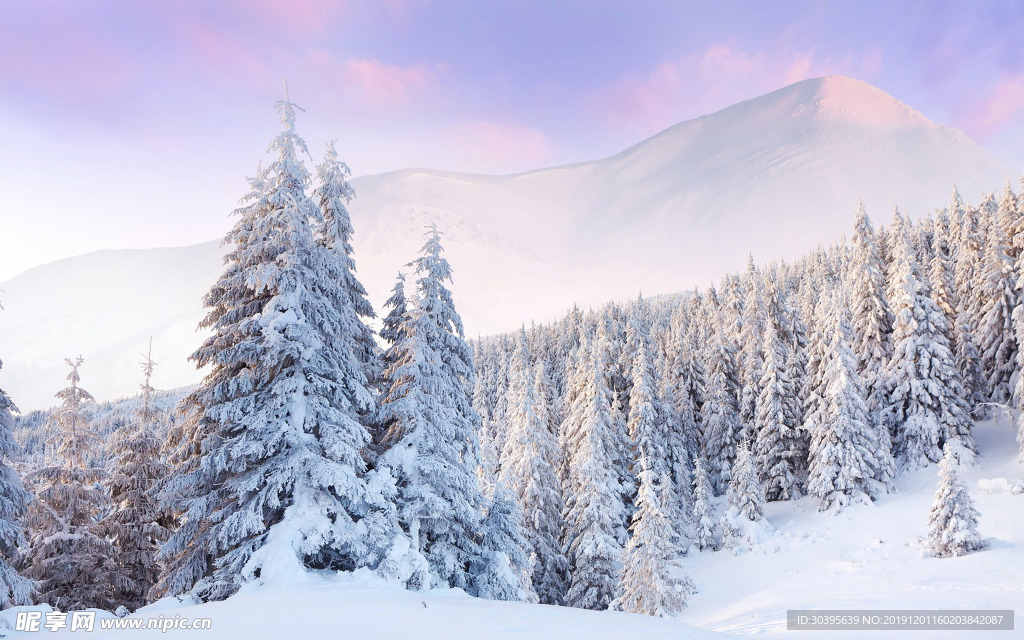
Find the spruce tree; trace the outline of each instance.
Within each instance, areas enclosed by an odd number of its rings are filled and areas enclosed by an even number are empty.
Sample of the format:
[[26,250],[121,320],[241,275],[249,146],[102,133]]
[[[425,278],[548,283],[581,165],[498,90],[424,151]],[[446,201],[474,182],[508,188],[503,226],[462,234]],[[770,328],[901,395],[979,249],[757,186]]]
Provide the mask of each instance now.
[[1019,303],[1019,293],[1017,289],[1013,263],[1009,255],[1009,243],[1002,227],[994,217],[989,221],[978,294],[981,304],[981,313],[978,340],[983,378],[986,386],[988,402],[1006,404],[1012,396],[1011,380],[1015,371],[1018,346],[1013,334],[1012,314],[1014,309]]
[[710,549],[715,550],[717,546],[713,505],[711,503],[713,492],[707,468],[707,460],[702,456],[697,456],[694,465],[693,500],[694,542],[700,550]]
[[757,432],[757,413],[761,390],[761,384],[764,362],[762,348],[767,323],[765,306],[763,296],[763,279],[753,262],[753,257],[749,256],[745,282],[746,296],[744,303],[741,328],[737,338],[739,346],[739,379],[741,384],[739,416],[743,428],[738,439],[742,442],[754,443]]
[[604,350],[585,339],[580,356],[580,387],[563,427],[567,456],[565,549],[570,568],[570,580],[565,599],[566,606],[600,610],[607,608],[616,595],[622,550],[620,529],[625,518],[621,487],[613,461],[618,443],[614,432],[615,426],[610,409],[610,395],[605,376]]
[[546,604],[560,604],[564,595],[568,566],[560,542],[564,523],[562,511],[564,506],[557,470],[561,463],[559,445],[547,422],[546,376],[542,362],[538,363],[534,376],[526,355],[525,332],[520,331],[520,342],[514,357],[521,362],[515,367],[510,390],[512,402],[508,437],[506,441],[499,484],[508,488],[522,511],[525,535],[531,554],[533,588],[540,602]]
[[987,412],[984,402],[984,381],[981,369],[981,355],[977,337],[980,324],[980,297],[977,288],[977,274],[981,267],[983,241],[979,229],[979,210],[973,207],[967,207],[954,184],[949,213],[951,228],[951,245],[954,261],[954,287],[956,294],[956,319],[952,330],[955,362],[963,386],[964,398],[969,412],[976,418],[982,418]]
[[[320,222],[316,230],[317,241],[323,246],[334,251],[323,263],[324,275],[336,284],[334,306],[338,314],[335,321],[341,324],[335,332],[341,343],[334,347],[341,352],[350,351],[361,365],[367,386],[373,388],[378,384],[381,373],[380,351],[368,322],[376,317],[364,287],[357,277],[352,245],[353,228],[347,206],[355,196],[355,192],[348,180],[351,172],[347,164],[339,160],[334,141],[328,141],[323,161],[317,168],[318,185],[312,195],[320,209]],[[372,404],[364,410],[363,415],[368,415],[373,409]]]
[[789,400],[797,393],[788,375],[789,350],[783,339],[780,294],[777,287],[771,293],[772,299],[768,308],[768,317],[764,332],[763,344],[764,360],[759,386],[761,391],[755,417],[756,437],[754,443],[755,458],[768,500],[787,500],[798,496],[800,492],[797,469],[800,452],[798,428],[799,418]]
[[687,599],[695,590],[693,583],[683,574],[679,559],[681,551],[677,544],[679,533],[674,529],[671,515],[670,481],[667,473],[657,477],[648,465],[649,457],[644,455],[640,461],[639,487],[636,512],[631,525],[631,537],[625,548],[619,580],[619,594],[611,608],[623,611],[661,617],[672,617],[685,608]]
[[886,283],[883,263],[874,230],[861,202],[857,212],[850,269],[852,279],[851,292],[851,304],[854,335],[853,351],[858,356],[858,370],[864,381],[869,418],[874,421],[883,420],[886,414],[888,390],[883,372],[892,356],[892,314],[886,295]]
[[118,550],[117,561],[128,582],[115,595],[120,604],[133,611],[146,604],[149,592],[159,579],[161,568],[155,558],[160,547],[168,538],[173,524],[171,515],[159,506],[155,493],[156,488],[168,477],[169,469],[161,455],[162,442],[158,434],[158,416],[153,404],[151,379],[156,364],[152,359],[152,343],[142,363],[144,379],[141,396],[132,423],[125,426],[115,434],[112,456],[114,468],[108,483],[113,510],[103,518],[99,527]]
[[708,353],[709,371],[706,401],[702,409],[702,420],[705,430],[704,452],[712,466],[710,470],[713,485],[719,493],[724,492],[732,476],[731,470],[735,459],[741,427],[739,416],[737,372],[735,362],[735,350],[723,337],[720,323],[716,323],[714,336]]
[[671,464],[668,455],[669,434],[666,423],[659,409],[661,403],[657,393],[657,383],[652,362],[649,356],[646,341],[641,341],[638,345],[631,372],[632,386],[627,423],[630,437],[638,452],[642,451],[647,460],[648,469],[659,479],[670,472]]
[[853,333],[844,296],[840,296],[841,304],[834,309],[834,332],[824,378],[826,396],[822,419],[816,422],[810,445],[810,471],[808,491],[819,499],[820,510],[840,510],[849,504],[873,499],[890,489],[894,471],[888,431],[871,421],[868,414],[864,388],[856,368],[856,360],[852,352]]
[[970,433],[971,422],[962,399],[963,389],[946,336],[948,331],[943,314],[924,289],[919,279],[918,268],[907,234],[903,232],[894,238],[894,334],[894,352],[886,371],[888,386],[891,390],[889,412],[891,417],[894,458],[901,469],[912,469],[940,459],[942,442],[956,437],[973,451],[974,445]]
[[935,557],[948,557],[959,556],[985,548],[986,543],[977,530],[979,514],[966,487],[959,479],[959,470],[960,464],[956,450],[956,443],[949,443],[944,449],[944,454],[939,467],[939,483],[928,519],[928,546]]
[[943,313],[949,326],[952,330],[956,317],[956,295],[953,283],[953,261],[950,243],[950,237],[949,218],[945,210],[939,210],[934,220],[933,247],[933,254],[929,264],[928,281],[931,295],[936,304]]
[[481,598],[497,600],[538,602],[532,587],[531,565],[529,545],[526,541],[521,512],[514,496],[500,483],[496,488],[481,526],[482,536],[486,547],[473,570],[474,593]]
[[[344,275],[351,266],[345,250],[346,225],[338,209],[328,219],[306,191],[311,179],[299,156],[309,152],[295,129],[295,106],[286,96],[278,107],[284,129],[270,146],[277,159],[255,179],[226,241],[233,245],[225,259],[226,269],[204,300],[210,311],[200,326],[214,333],[190,358],[200,367],[211,367],[203,383],[183,401],[199,460],[185,463],[186,473],[168,488],[178,488],[185,521],[162,551],[170,566],[156,593],[180,593],[191,589],[201,599],[224,599],[248,580],[274,581],[303,572],[303,567],[349,568],[362,565],[370,555],[362,517],[384,507],[361,479],[366,465],[361,455],[371,438],[361,419],[373,409],[375,399],[368,382],[359,309]],[[392,532],[378,532],[394,541]]]
[[1019,245],[1015,240],[1016,236],[1024,230],[1024,217],[1021,212],[1019,198],[1013,191],[1011,181],[1007,178],[1005,184],[1004,191],[998,206],[997,216],[998,224],[1002,227],[1002,232],[1008,242],[1007,252],[1012,262],[1016,262],[1024,249],[1024,245]]
[[721,524],[724,546],[737,552],[745,550],[761,542],[762,538],[771,533],[772,529],[765,519],[764,514],[765,502],[763,488],[758,479],[756,466],[749,446],[745,443],[739,447],[727,494],[728,507],[722,517]]
[[389,473],[397,489],[397,507],[403,529],[413,541],[414,548],[428,560],[434,584],[461,588],[471,593],[475,590],[473,572],[489,548],[481,546],[480,529],[486,502],[475,473],[478,465],[477,415],[472,407],[469,389],[474,376],[471,352],[464,339],[462,322],[446,284],[453,277],[449,262],[443,257],[439,231],[431,226],[420,257],[410,263],[416,275],[416,296],[401,331],[403,338],[395,345],[396,361],[385,375],[391,382],[381,403],[379,422],[390,426],[384,436],[385,452],[379,457],[377,471]]
[[44,427],[49,437],[59,442],[56,452],[57,462],[29,473],[25,478],[37,497],[30,507],[27,524],[30,533],[25,576],[36,581],[36,602],[48,604],[61,611],[97,608],[113,611],[119,604],[118,596],[128,584],[128,579],[116,562],[117,552],[98,525],[100,514],[109,506],[109,498],[98,484],[106,478],[105,470],[89,466],[88,461],[95,453],[100,440],[82,412],[82,405],[93,400],[92,395],[80,387],[79,369],[85,360],[80,357],[65,360],[71,370],[67,378],[71,385],[56,395],[63,402],[51,415]]
[[384,308],[390,309],[382,321],[382,327],[379,333],[387,348],[382,355],[382,361],[385,368],[394,362],[393,355],[389,355],[390,348],[394,346],[402,337],[401,328],[405,322],[408,311],[408,305],[405,293],[405,273],[399,271],[390,296],[384,304]]
[[31,581],[20,575],[12,566],[19,548],[25,545],[23,522],[31,496],[23,487],[20,477],[12,465],[17,449],[13,434],[14,421],[12,415],[17,409],[8,395],[0,388],[0,607],[24,605],[29,604],[33,589]]

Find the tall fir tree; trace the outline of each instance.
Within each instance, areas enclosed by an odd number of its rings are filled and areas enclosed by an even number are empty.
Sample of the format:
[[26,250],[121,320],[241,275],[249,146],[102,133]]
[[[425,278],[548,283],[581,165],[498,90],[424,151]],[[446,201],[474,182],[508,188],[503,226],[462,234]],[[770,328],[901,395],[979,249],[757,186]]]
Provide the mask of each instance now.
[[658,385],[646,342],[641,340],[637,346],[631,374],[632,385],[627,424],[630,437],[635,446],[639,456],[641,451],[647,462],[647,468],[658,479],[671,472],[671,463],[667,446],[670,440],[667,424],[660,410],[661,401],[658,395]]
[[952,329],[955,364],[963,384],[964,398],[970,413],[978,419],[987,413],[984,403],[984,381],[981,369],[981,355],[978,343],[978,329],[980,325],[980,298],[976,289],[977,277],[981,262],[983,241],[979,232],[979,212],[977,208],[967,207],[954,184],[949,213],[951,228],[951,245],[954,261],[954,288],[956,295],[956,318]]
[[756,431],[754,445],[755,458],[761,480],[764,484],[767,500],[787,500],[797,497],[800,493],[799,480],[797,475],[801,450],[798,431],[800,418],[789,401],[797,392],[790,378],[787,365],[789,361],[789,347],[783,338],[781,293],[776,285],[769,293],[771,297],[768,307],[766,324],[763,334],[764,362],[759,385],[760,391],[755,418]]
[[566,498],[566,514],[565,551],[570,567],[570,580],[565,599],[566,606],[600,610],[606,609],[616,596],[622,550],[620,530],[625,517],[621,488],[613,460],[617,445],[614,421],[610,411],[611,399],[604,372],[606,367],[604,350],[586,340],[581,346],[579,388],[562,428],[567,458],[567,476],[564,491]]
[[858,356],[858,370],[864,381],[869,419],[877,421],[882,419],[886,414],[888,390],[883,372],[892,356],[892,315],[886,295],[886,283],[883,263],[874,230],[861,202],[857,212],[850,269],[852,279],[851,290],[851,304],[854,335],[853,351]]
[[907,233],[901,232],[894,238],[893,301],[894,317],[894,353],[885,371],[891,392],[888,412],[892,426],[893,454],[900,468],[912,469],[940,459],[942,442],[957,437],[969,448],[975,449],[970,433],[971,422],[963,401],[963,388],[949,347],[944,315],[924,289],[918,275],[919,269]]
[[987,225],[988,231],[983,256],[978,293],[981,304],[980,325],[978,331],[978,344],[980,351],[980,363],[988,401],[999,404],[1006,404],[1012,397],[1012,379],[1015,373],[1018,346],[1013,334],[1012,314],[1019,302],[1019,296],[1013,262],[1009,254],[1009,243],[1003,227],[997,218],[990,218]]
[[[319,244],[336,252],[322,264],[326,271],[324,275],[336,284],[334,304],[337,314],[336,322],[340,325],[336,333],[341,342],[333,348],[342,352],[350,351],[361,365],[366,386],[373,388],[378,385],[381,373],[381,353],[368,322],[377,316],[367,298],[367,292],[357,277],[352,244],[353,228],[347,206],[355,196],[355,192],[348,180],[351,172],[347,164],[339,160],[334,141],[328,141],[324,158],[317,168],[317,186],[312,196],[320,209],[320,222],[316,230],[316,237]],[[374,410],[371,406],[363,410],[364,417]]]
[[716,527],[712,502],[713,494],[706,458],[702,456],[696,456],[694,465],[693,500],[694,542],[700,550],[710,549],[714,551],[717,547],[715,532]]
[[381,423],[390,425],[384,439],[387,450],[380,456],[377,469],[390,475],[397,489],[397,506],[403,528],[429,563],[433,584],[462,588],[473,594],[475,587],[473,572],[489,549],[480,545],[481,522],[486,503],[475,472],[479,463],[478,417],[472,407],[469,390],[474,374],[471,352],[463,337],[463,326],[446,283],[452,280],[451,266],[443,255],[440,232],[431,227],[419,258],[409,264],[417,275],[415,299],[401,332],[404,338],[394,347],[398,357],[386,375],[391,382],[381,403]]
[[767,324],[765,303],[763,297],[763,278],[753,262],[753,256],[748,256],[748,266],[744,283],[746,294],[744,303],[741,328],[737,339],[740,346],[739,352],[740,408],[739,412],[742,429],[738,440],[753,444],[757,433],[757,419],[758,405],[761,393],[762,372],[764,367],[763,342]]
[[510,392],[512,402],[509,426],[499,484],[508,488],[522,510],[526,539],[529,543],[533,589],[542,604],[561,604],[564,595],[568,566],[559,541],[564,527],[563,513],[564,505],[557,471],[561,456],[558,443],[547,422],[548,413],[545,387],[548,383],[542,361],[537,364],[535,374],[527,359],[525,333],[521,330],[519,344],[513,357],[520,361],[513,369]]
[[890,451],[889,431],[871,421],[868,414],[865,391],[856,367],[856,360],[852,350],[853,334],[845,295],[834,309],[834,331],[824,374],[825,396],[822,419],[816,422],[810,445],[810,471],[808,492],[818,498],[821,510],[840,510],[849,504],[873,499],[890,489],[895,470]]
[[[20,575],[12,566],[19,549],[26,544],[23,528],[23,524],[31,496],[23,487],[21,479],[12,464],[17,451],[17,446],[13,435],[14,421],[12,413],[18,410],[8,395],[0,388],[0,607],[25,605],[30,603],[33,587],[31,581]],[[4,364],[0,360],[0,369]]]
[[347,226],[339,209],[328,219],[306,191],[311,179],[299,155],[309,153],[295,129],[295,109],[287,96],[277,107],[284,129],[269,147],[277,159],[255,179],[226,241],[234,245],[225,258],[226,269],[204,300],[210,311],[201,326],[214,334],[190,357],[200,367],[211,367],[203,383],[183,401],[189,424],[200,440],[199,458],[175,484],[183,494],[184,522],[162,551],[171,566],[156,592],[172,594],[190,590],[203,599],[224,599],[248,580],[274,581],[302,573],[304,566],[346,568],[362,565],[370,554],[361,520],[369,511],[384,508],[366,488],[362,453],[371,439],[361,418],[373,409],[375,399],[366,376],[362,325],[351,284],[344,276],[351,265],[346,252]]
[[159,419],[153,403],[154,390],[151,381],[156,363],[152,359],[152,340],[142,364],[144,380],[141,386],[141,396],[132,422],[117,432],[113,442],[113,470],[108,484],[112,506],[111,512],[104,517],[99,527],[118,550],[117,561],[128,583],[114,595],[122,605],[132,611],[146,604],[149,593],[160,577],[161,568],[155,557],[159,549],[168,538],[174,523],[170,513],[159,505],[155,493],[157,488],[168,477],[170,470],[162,458]]
[[56,463],[40,468],[26,475],[26,481],[34,490],[36,500],[32,503],[26,523],[30,532],[25,576],[36,582],[36,601],[62,611],[98,608],[113,611],[120,603],[118,598],[129,582],[117,562],[118,551],[105,536],[98,523],[101,514],[109,505],[109,498],[98,484],[106,478],[105,470],[90,466],[89,462],[99,444],[99,438],[83,414],[82,405],[93,400],[92,395],[80,387],[79,367],[85,362],[79,357],[65,360],[71,370],[67,378],[70,385],[56,395],[63,402],[51,415],[44,427],[49,437],[58,442]]
[[943,313],[952,332],[956,316],[956,294],[953,283],[953,259],[950,244],[950,225],[949,218],[945,210],[938,210],[934,219],[933,246],[932,256],[929,263],[928,279],[931,295],[936,304]]
[[[677,544],[679,533],[674,528],[671,514],[670,479],[666,472],[659,479],[648,465],[652,458],[643,453],[640,461],[639,486],[636,511],[631,526],[631,537],[625,548],[619,580],[619,594],[611,607],[619,610],[659,617],[671,617],[682,611],[695,588],[691,580],[683,574],[679,559],[681,551]],[[640,444],[640,450],[644,451],[646,445]]]
[[401,329],[406,320],[408,312],[408,304],[405,293],[405,284],[406,276],[404,272],[399,272],[390,297],[385,302],[383,307],[389,310],[382,321],[380,336],[383,340],[386,347],[381,356],[384,368],[394,363],[393,355],[389,355],[390,349],[402,338]]
[[702,409],[702,420],[705,430],[704,452],[712,466],[710,470],[713,485],[719,493],[724,492],[732,476],[731,470],[736,458],[741,426],[739,412],[737,371],[735,361],[735,351],[731,344],[723,337],[720,323],[716,323],[714,336],[709,347],[708,359],[710,364],[706,400]]

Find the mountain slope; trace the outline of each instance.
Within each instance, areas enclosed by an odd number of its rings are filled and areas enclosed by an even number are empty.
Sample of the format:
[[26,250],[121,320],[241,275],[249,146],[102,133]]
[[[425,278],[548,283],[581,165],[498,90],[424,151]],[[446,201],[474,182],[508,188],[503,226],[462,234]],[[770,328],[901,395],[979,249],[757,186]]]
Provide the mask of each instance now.
[[[802,82],[673,127],[610,158],[509,176],[485,176],[416,169],[354,179],[357,198],[352,205],[358,272],[376,305],[384,299],[399,268],[417,254],[426,224],[436,222],[445,234],[445,246],[455,271],[454,293],[470,335],[508,330],[532,319],[549,320],[572,304],[595,305],[607,300],[705,286],[727,271],[741,269],[749,251],[760,261],[796,257],[820,243],[833,241],[849,231],[859,198],[878,222],[887,222],[894,204],[915,217],[944,205],[954,181],[969,199],[998,188],[1015,172],[959,131],[940,126],[871,85],[835,75]],[[81,351],[87,356],[86,381],[94,375],[93,390],[100,398],[134,392],[135,360],[150,333],[156,333],[155,348],[162,363],[157,383],[165,389],[197,380],[183,359],[200,341],[191,332],[201,314],[200,298],[219,272],[217,242],[194,247],[136,252],[102,252],[39,267],[0,285],[6,312],[0,314],[0,356],[7,360],[0,382],[24,408],[43,407],[60,384],[62,358]],[[69,290],[70,277],[81,272],[94,274],[84,286]]]

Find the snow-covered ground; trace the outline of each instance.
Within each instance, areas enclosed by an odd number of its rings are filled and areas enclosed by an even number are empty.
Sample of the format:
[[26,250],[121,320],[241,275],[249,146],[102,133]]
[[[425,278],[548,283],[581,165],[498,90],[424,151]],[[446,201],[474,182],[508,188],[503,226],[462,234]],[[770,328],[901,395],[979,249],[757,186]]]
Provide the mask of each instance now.
[[[963,476],[981,512],[980,530],[990,541],[990,549],[957,558],[929,558],[914,540],[925,535],[927,515],[937,481],[935,466],[904,476],[898,483],[899,492],[871,505],[851,507],[839,516],[818,513],[812,499],[770,504],[768,516],[778,532],[767,548],[739,555],[707,552],[686,558],[683,564],[699,588],[687,611],[674,621],[614,612],[595,612],[548,606],[478,600],[451,589],[412,593],[379,582],[367,576],[310,576],[296,584],[250,587],[227,601],[182,607],[167,599],[137,612],[133,617],[210,618],[211,630],[128,631],[70,631],[11,634],[13,638],[39,637],[146,638],[208,637],[228,640],[353,637],[467,639],[555,639],[560,640],[721,638],[729,635],[786,634],[786,609],[1019,609],[1024,601],[1024,493],[1014,492],[1024,479],[1024,466],[1018,460],[1014,432],[1005,420],[979,424],[975,432],[982,455],[978,464]],[[913,638],[1024,637],[1024,625],[1018,620],[1016,632],[867,632],[856,637]],[[849,632],[799,631],[796,636],[803,639],[847,637]],[[26,607],[0,612],[0,634],[13,627],[18,612]]]
[[[680,619],[695,626],[735,634],[786,633],[786,609],[1021,609],[1024,598],[1024,494],[1012,494],[1012,485],[1024,478],[1024,466],[1018,461],[1014,431],[1005,420],[980,423],[975,432],[981,454],[978,465],[966,471],[963,477],[981,514],[980,532],[989,539],[990,549],[958,558],[929,558],[915,540],[926,535],[926,521],[938,480],[935,465],[902,477],[897,483],[898,492],[870,505],[852,506],[838,516],[818,513],[816,503],[811,497],[788,503],[769,503],[767,516],[777,530],[776,551],[733,556],[726,552],[704,553],[686,560],[686,567],[700,590]],[[887,631],[870,637],[970,637],[970,632],[925,632]],[[1016,632],[984,632],[984,637],[1024,636],[1024,624],[1018,620]],[[800,631],[798,638],[827,637],[851,633]],[[1007,492],[984,493],[978,484],[990,491],[1006,486]]]

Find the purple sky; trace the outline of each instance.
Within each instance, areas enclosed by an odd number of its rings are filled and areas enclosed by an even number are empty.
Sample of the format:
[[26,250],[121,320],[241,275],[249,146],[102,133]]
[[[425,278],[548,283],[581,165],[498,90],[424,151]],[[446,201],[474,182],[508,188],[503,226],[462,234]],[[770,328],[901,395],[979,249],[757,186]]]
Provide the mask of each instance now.
[[960,128],[1013,166],[1024,168],[1024,2],[1003,2],[747,2],[461,1],[392,0],[359,2],[307,0],[198,1],[0,0],[0,162],[4,250],[0,252],[0,281],[41,262],[100,248],[143,247],[199,242],[220,235],[230,223],[228,215],[278,126],[272,108],[281,95],[280,77],[288,77],[293,100],[307,109],[298,126],[317,157],[326,138],[337,138],[340,153],[358,175],[415,166],[481,172],[511,172],[610,155],[666,127],[806,78],[836,73],[867,80],[940,123]]

